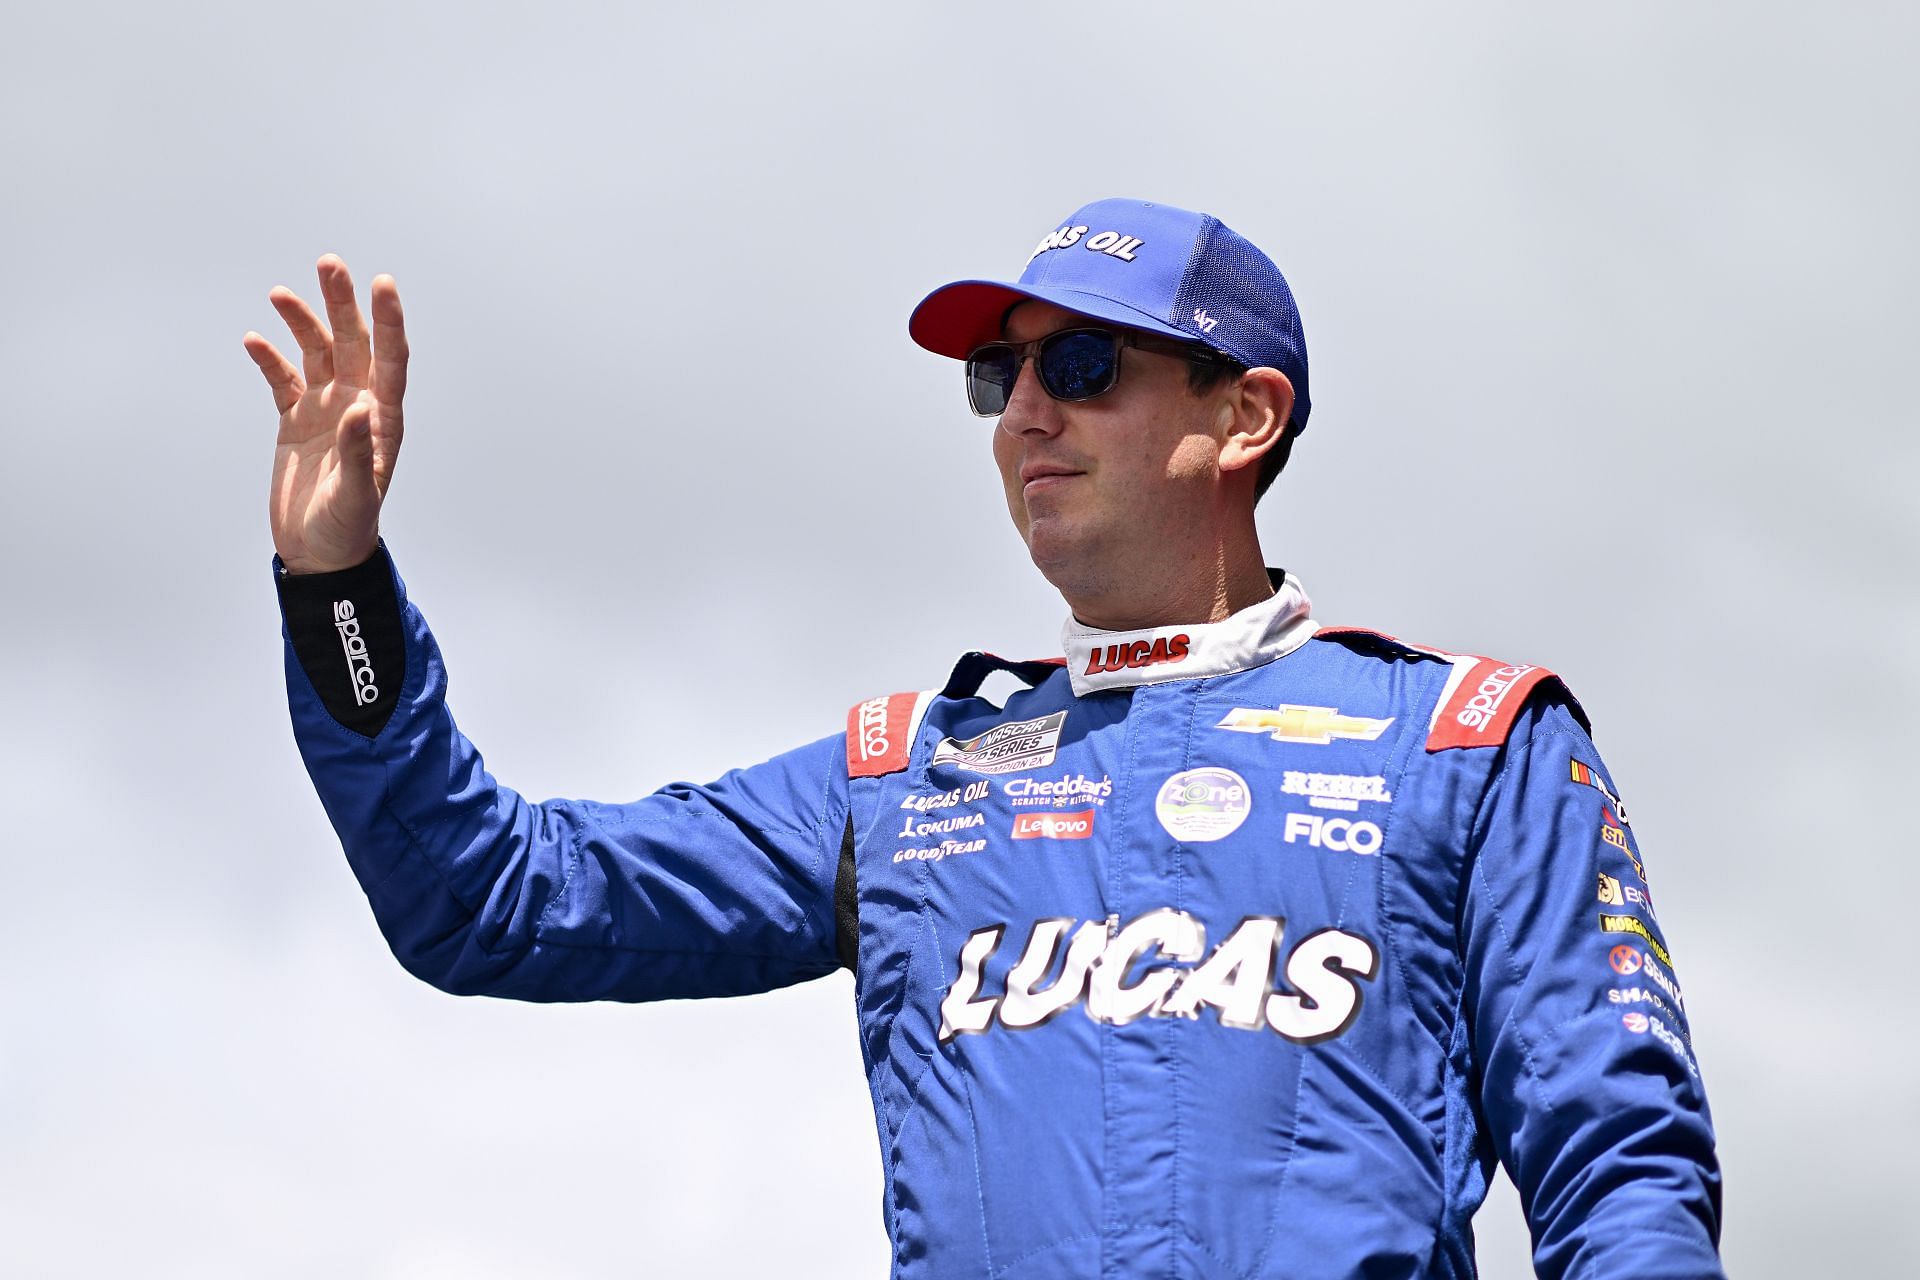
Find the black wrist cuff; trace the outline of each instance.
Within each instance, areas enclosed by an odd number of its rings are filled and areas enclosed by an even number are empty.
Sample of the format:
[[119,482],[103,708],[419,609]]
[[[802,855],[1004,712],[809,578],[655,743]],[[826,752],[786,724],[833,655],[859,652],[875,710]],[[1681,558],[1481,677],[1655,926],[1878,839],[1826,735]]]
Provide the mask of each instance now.
[[347,570],[315,574],[289,575],[276,556],[276,583],[286,631],[297,658],[330,715],[345,727],[370,738],[380,733],[397,705],[406,665],[404,630],[392,563],[383,542],[368,560]]

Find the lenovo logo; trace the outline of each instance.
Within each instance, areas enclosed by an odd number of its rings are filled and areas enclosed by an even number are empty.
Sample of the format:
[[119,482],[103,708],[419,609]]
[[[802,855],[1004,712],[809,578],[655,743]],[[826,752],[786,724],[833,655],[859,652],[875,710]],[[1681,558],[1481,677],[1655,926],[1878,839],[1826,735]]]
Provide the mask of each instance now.
[[1090,837],[1094,829],[1095,810],[1087,810],[1064,813],[1050,813],[1044,812],[1020,814],[1015,819],[1011,834],[1012,839],[1049,839],[1076,840]]

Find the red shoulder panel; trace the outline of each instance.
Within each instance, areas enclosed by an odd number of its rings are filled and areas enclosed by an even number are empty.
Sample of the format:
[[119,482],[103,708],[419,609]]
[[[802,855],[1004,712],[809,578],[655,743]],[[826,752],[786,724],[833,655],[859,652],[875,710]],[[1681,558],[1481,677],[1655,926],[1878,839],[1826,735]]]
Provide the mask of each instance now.
[[1521,664],[1506,664],[1497,659],[1474,658],[1437,713],[1427,743],[1427,751],[1502,745],[1533,690],[1546,680],[1558,682],[1559,678],[1548,668]]
[[852,707],[848,714],[846,738],[846,758],[850,777],[880,776],[899,771],[908,765],[912,746],[913,713],[919,693],[903,692],[867,700]]

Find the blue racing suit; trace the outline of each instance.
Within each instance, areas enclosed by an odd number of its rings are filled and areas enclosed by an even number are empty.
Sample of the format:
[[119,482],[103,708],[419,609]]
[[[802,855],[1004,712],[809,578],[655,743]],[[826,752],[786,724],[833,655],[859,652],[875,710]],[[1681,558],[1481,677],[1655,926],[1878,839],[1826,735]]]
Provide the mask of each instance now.
[[[1687,1017],[1627,814],[1570,694],[1546,669],[1424,649],[1371,632],[1318,628],[1296,580],[1277,574],[1274,597],[1216,624],[1106,634],[1068,623],[1065,660],[1017,663],[970,653],[941,690],[876,698],[851,710],[846,731],[705,785],[674,784],[633,803],[531,802],[495,782],[448,712],[442,655],[382,550],[364,566],[334,574],[280,578],[292,719],[308,770],[393,951],[407,970],[446,991],[544,1001],[744,995],[851,968],[882,1157],[895,1277],[1464,1277],[1474,1275],[1470,1222],[1497,1157],[1519,1188],[1542,1277],[1718,1277],[1719,1174]],[[976,695],[994,669],[1024,685],[1000,707]]]

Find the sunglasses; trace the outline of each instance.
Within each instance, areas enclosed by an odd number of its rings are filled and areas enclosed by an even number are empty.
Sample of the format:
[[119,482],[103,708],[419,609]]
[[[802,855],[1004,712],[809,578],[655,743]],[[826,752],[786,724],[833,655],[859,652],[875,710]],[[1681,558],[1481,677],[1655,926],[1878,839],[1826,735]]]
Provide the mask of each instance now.
[[1223,363],[1208,348],[1134,332],[1092,328],[1063,330],[1026,343],[989,343],[972,350],[964,364],[971,411],[982,417],[995,417],[1004,412],[1023,363],[1033,358],[1040,386],[1056,401],[1075,402],[1090,400],[1111,390],[1118,381],[1122,348],[1129,347],[1181,356],[1198,363]]

